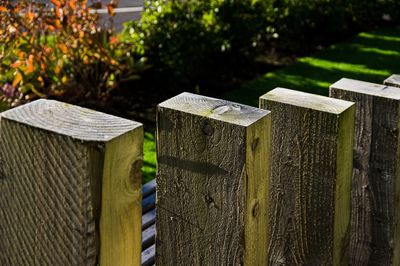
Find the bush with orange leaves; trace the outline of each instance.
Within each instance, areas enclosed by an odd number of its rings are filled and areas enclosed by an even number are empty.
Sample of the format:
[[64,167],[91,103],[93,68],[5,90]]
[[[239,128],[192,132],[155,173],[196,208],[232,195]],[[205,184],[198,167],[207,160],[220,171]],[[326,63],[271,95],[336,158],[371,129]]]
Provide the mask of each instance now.
[[14,106],[39,97],[51,98],[81,104],[90,103],[103,104],[109,99],[111,91],[117,88],[120,82],[129,79],[137,78],[139,66],[132,59],[123,43],[109,30],[103,30],[98,27],[98,16],[90,10],[85,0],[51,0],[51,4],[44,4],[39,1],[21,0],[16,3],[6,0],[0,0],[0,98]]

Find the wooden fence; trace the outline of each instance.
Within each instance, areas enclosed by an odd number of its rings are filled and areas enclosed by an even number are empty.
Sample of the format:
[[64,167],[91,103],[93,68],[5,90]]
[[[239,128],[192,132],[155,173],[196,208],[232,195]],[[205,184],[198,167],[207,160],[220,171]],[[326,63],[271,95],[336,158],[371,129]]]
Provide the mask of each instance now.
[[39,100],[0,114],[0,265],[141,265],[310,265],[400,265],[400,213],[400,159],[399,127],[400,119],[400,76],[394,74],[381,85],[343,78],[330,87],[330,98],[281,88],[277,88],[260,97],[260,109],[218,99],[184,93],[159,104],[157,108],[157,179],[141,187],[140,171],[143,149],[143,127],[139,123],[51,100]]

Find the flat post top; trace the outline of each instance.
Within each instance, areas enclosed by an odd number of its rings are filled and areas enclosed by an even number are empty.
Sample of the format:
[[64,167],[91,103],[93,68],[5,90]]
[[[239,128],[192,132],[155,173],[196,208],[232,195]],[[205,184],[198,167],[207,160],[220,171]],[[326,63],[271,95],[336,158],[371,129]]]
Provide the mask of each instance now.
[[207,117],[221,121],[242,126],[249,126],[270,113],[269,111],[249,106],[228,101],[184,92],[159,104],[159,107],[171,109],[195,115]]
[[397,100],[400,100],[400,92],[399,88],[394,87],[390,86],[361,81],[351,79],[343,78],[338,81],[330,86],[330,89],[336,89],[354,92],[356,93],[360,93],[368,95]]
[[53,100],[41,99],[4,112],[0,114],[0,119],[6,119],[55,133],[67,136],[84,141],[107,142],[134,129],[142,126],[141,123],[136,122],[100,112]]
[[394,74],[392,75],[385,80],[384,83],[386,85],[398,87],[400,86],[400,74]]
[[278,102],[315,110],[335,114],[340,114],[346,110],[354,104],[353,102],[332,98],[324,96],[307,93],[278,87],[274,89],[260,97],[260,99],[265,100]]

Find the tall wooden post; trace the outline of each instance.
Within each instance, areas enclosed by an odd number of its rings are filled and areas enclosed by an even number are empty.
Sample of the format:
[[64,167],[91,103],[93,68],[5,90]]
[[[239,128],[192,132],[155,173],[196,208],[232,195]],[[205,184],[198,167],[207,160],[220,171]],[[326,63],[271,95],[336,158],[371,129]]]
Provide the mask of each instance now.
[[398,87],[400,87],[400,75],[398,74],[393,74],[384,81],[384,85]]
[[348,230],[350,218],[350,185],[352,166],[352,149],[354,118],[354,103],[281,88],[277,88],[260,97],[260,107],[270,110],[272,115],[272,157],[269,199],[269,265],[346,265],[347,260],[346,247],[348,240]]
[[354,154],[354,167],[352,181],[352,208],[350,253],[352,265],[400,265],[400,231],[398,227],[400,223],[399,209],[400,189],[400,183],[399,179],[400,171],[399,125],[400,121],[400,90],[393,87],[348,79],[342,79],[331,86],[330,93],[331,97],[348,100],[356,102],[356,120]]
[[1,113],[0,148],[0,265],[98,265],[140,265],[141,249],[141,185],[140,170],[142,158],[143,132],[141,124],[128,120],[59,102],[48,100],[39,100],[35,102]]
[[156,221],[157,225],[156,242],[156,265],[266,265],[267,239],[267,190],[269,170],[270,117],[269,112],[260,109],[187,93],[183,93],[160,104],[157,110],[157,143],[158,163]]

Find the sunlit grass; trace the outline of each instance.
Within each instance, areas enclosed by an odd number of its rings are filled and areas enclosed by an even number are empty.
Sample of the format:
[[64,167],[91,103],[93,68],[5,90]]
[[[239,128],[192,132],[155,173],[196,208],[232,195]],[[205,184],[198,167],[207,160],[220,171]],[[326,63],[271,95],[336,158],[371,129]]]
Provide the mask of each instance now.
[[[360,33],[359,36],[363,38],[376,39],[385,40],[390,41],[399,42],[400,45],[400,36],[392,36],[382,35],[376,32],[372,32],[370,33]],[[385,33],[384,31],[383,33]]]
[[142,182],[145,183],[149,181],[155,177],[156,171],[156,151],[154,134],[149,132],[145,132],[144,141],[144,160],[142,170],[142,176],[143,174]]
[[307,64],[314,67],[326,70],[343,72],[344,74],[353,73],[359,75],[359,74],[374,75],[387,76],[391,74],[387,70],[379,69],[371,69],[364,65],[354,64],[343,62],[333,62],[328,60],[311,57],[300,58],[299,61],[300,62]]
[[227,94],[226,98],[234,101],[257,106],[259,97],[270,90],[276,87],[283,87],[323,95],[328,95],[328,91],[329,85],[344,77],[366,81],[380,83],[390,75],[394,73],[400,73],[400,28],[383,28],[367,33],[361,33],[356,36],[347,42],[334,45],[322,51],[307,57],[299,58],[297,63],[277,71],[268,73],[238,89]]
[[[400,28],[384,28],[368,33],[361,33],[347,42],[331,46],[327,49],[307,57],[299,58],[297,63],[285,68],[272,72],[268,73],[238,89],[227,94],[225,98],[233,101],[258,106],[258,97],[276,87],[283,87],[317,94],[328,95],[328,89],[331,84],[344,77],[362,80],[371,82],[380,83],[392,73],[400,73]],[[144,152],[145,152],[143,171],[143,181],[146,182],[155,177],[156,158],[155,151],[154,135],[147,132],[145,136]]]

